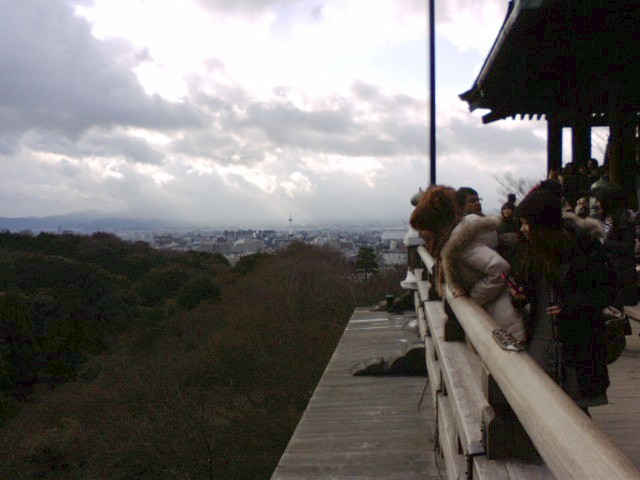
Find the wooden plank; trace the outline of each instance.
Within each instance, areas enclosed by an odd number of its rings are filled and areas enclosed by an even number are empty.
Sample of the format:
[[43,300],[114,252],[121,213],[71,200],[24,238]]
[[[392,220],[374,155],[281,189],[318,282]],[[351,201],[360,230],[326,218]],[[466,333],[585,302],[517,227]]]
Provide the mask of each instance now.
[[552,480],[555,478],[551,472],[542,461],[536,461],[514,458],[490,459],[483,455],[473,457],[473,478],[477,480],[489,480],[507,478],[515,480],[527,479],[528,480]]
[[488,405],[481,388],[478,372],[480,362],[476,355],[469,350],[464,342],[445,342],[444,337],[444,323],[446,319],[441,302],[424,302],[430,331],[435,338],[434,342],[447,392],[452,401],[452,410],[458,429],[461,445],[465,454],[475,455],[479,453],[483,453],[481,425],[482,419],[481,413],[483,408]]
[[538,465],[515,460],[510,460],[505,463],[510,478],[514,480],[525,478],[529,480],[553,480],[555,477],[545,464]]
[[425,338],[427,334],[427,330],[426,319],[419,292],[415,291],[414,294],[414,304],[416,307],[417,320],[419,333],[421,339]]
[[422,280],[417,282],[418,287],[417,291],[423,302],[424,301],[428,301],[429,297],[429,291],[431,287],[429,282],[425,280]]
[[429,336],[425,340],[425,348],[428,344],[431,358],[435,367],[433,373],[430,378],[436,388],[437,391],[441,391],[445,388],[442,382],[441,366],[439,358],[439,353],[437,347],[437,340],[436,333],[432,326],[437,324],[441,324],[446,320],[446,316],[442,308],[442,302],[436,301],[425,301],[423,303]]
[[272,480],[304,479],[388,479],[395,480],[440,479],[433,456],[434,442],[429,432],[435,429],[435,414],[429,396],[420,403],[427,379],[423,376],[351,376],[349,368],[368,357],[394,355],[403,345],[416,339],[415,329],[407,329],[407,322],[416,315],[390,315],[385,312],[372,312],[356,309],[289,443],[272,476]]
[[458,449],[459,441],[451,405],[449,399],[446,395],[438,395],[437,402],[437,412],[439,443],[446,466],[446,474],[448,480],[456,480],[466,478],[467,467],[464,456],[460,454]]
[[593,420],[634,463],[640,470],[640,338],[638,334],[640,330],[640,323],[631,321],[632,335],[626,337],[627,345],[621,357],[614,363],[609,366],[610,386],[607,393],[610,404],[589,409]]
[[442,383],[442,379],[439,362],[435,359],[435,349],[432,338],[428,337],[425,340],[425,354],[428,373],[432,404],[435,405],[438,393],[443,390]]
[[[477,456],[479,457],[474,457],[472,467],[472,478],[475,480],[511,480],[511,479],[503,461],[490,460],[483,456]],[[529,478],[527,477],[512,477],[515,478]]]

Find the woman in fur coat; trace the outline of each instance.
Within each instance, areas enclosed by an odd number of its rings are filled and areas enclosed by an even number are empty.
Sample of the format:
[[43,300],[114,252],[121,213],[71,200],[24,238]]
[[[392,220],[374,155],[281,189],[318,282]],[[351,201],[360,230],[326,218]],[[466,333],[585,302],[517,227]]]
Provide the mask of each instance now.
[[521,219],[524,242],[514,265],[517,275],[525,289],[524,297],[531,307],[527,323],[529,336],[527,351],[542,368],[555,380],[576,403],[588,413],[587,407],[607,404],[606,390],[609,384],[606,357],[604,324],[601,312],[608,303],[609,293],[605,252],[600,241],[603,231],[601,224],[594,219],[583,219],[572,213],[561,213],[561,198],[549,190],[539,189],[528,194],[518,207],[516,214]]
[[441,273],[438,277],[446,282],[453,291],[455,296],[468,295],[482,305],[495,322],[497,327],[510,332],[518,340],[525,341],[525,329],[522,316],[518,310],[514,308],[510,295],[502,275],[509,275],[510,265],[496,250],[498,243],[497,230],[501,221],[498,217],[483,217],[473,214],[464,216],[457,202],[455,189],[443,186],[434,186],[427,190],[411,215],[411,226],[417,230],[428,233],[423,235],[428,241],[427,247],[432,255],[437,259]]

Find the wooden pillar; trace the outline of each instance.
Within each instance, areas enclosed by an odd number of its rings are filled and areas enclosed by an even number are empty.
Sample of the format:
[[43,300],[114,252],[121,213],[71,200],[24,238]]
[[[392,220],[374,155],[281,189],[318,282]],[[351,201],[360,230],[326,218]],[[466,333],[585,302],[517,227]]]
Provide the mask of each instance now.
[[640,123],[636,123],[634,133],[635,133],[634,140],[635,150],[634,148],[635,171],[634,186],[634,190],[631,195],[631,201],[629,207],[635,209],[633,210],[638,210],[640,203]]
[[556,170],[558,173],[562,166],[562,128],[557,118],[552,115],[547,115],[547,173],[552,170]]
[[[631,198],[634,195],[636,187],[636,169],[635,124],[633,116],[634,115],[618,110],[610,114],[611,121],[610,132],[611,144],[609,162],[609,178],[611,182],[621,185]],[[633,201],[631,206],[635,208]]]
[[591,158],[591,130],[584,118],[576,118],[576,119],[572,128],[572,161],[576,167],[582,165],[586,165],[587,161]]

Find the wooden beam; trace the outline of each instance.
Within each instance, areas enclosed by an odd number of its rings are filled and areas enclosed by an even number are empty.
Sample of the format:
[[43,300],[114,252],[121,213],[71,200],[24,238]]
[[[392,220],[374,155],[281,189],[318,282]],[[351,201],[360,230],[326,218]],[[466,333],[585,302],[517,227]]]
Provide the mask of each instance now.
[[586,165],[587,161],[591,158],[591,147],[590,128],[584,118],[577,118],[572,128],[572,160],[575,166]]
[[609,172],[610,182],[621,185],[629,193],[635,191],[636,178],[635,120],[633,116],[619,110],[611,113],[612,122],[610,128],[611,148],[609,154]]
[[556,116],[547,116],[547,173],[554,169],[558,173],[562,166],[562,128]]

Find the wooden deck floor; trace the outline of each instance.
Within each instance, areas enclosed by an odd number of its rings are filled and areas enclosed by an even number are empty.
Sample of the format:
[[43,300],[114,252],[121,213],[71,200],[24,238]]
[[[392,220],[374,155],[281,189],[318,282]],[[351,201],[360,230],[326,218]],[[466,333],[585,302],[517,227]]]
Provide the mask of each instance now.
[[627,346],[621,357],[613,364],[609,366],[609,372],[611,384],[607,392],[609,404],[604,406],[596,407],[590,409],[592,417],[602,430],[610,436],[616,445],[622,449],[636,465],[640,469],[640,338],[638,334],[640,330],[640,322],[632,321],[633,336],[627,336]]
[[[416,340],[416,332],[405,324],[415,316],[389,315],[385,312],[357,310],[352,317],[279,464],[273,474],[272,480],[300,480],[323,479],[346,480],[382,479],[397,480],[445,478],[444,466],[438,463],[442,472],[437,470],[433,439],[434,413],[428,392],[420,402],[427,379],[417,376],[351,376],[350,367],[373,357],[388,357],[399,351],[404,343]],[[609,405],[590,409],[593,419],[631,459],[640,469],[640,325],[640,321],[632,321],[633,336],[627,337],[627,348],[619,360],[609,367],[611,385],[608,391]]]
[[440,478],[435,462],[433,437],[432,431],[434,427],[433,410],[427,393],[421,405],[421,397],[426,385],[426,377],[414,376],[353,376],[349,370],[355,364],[374,357],[388,357],[401,350],[403,344],[417,340],[417,331],[405,324],[416,316],[389,315],[385,312],[371,312],[367,310],[356,310],[328,365],[286,450],[272,476],[272,480],[341,479],[357,480],[372,479],[404,480]]

